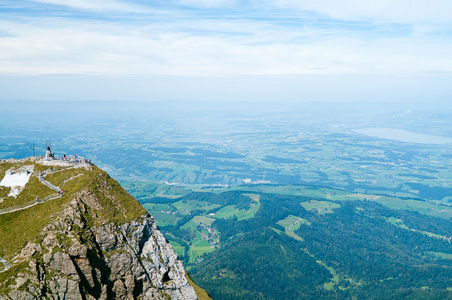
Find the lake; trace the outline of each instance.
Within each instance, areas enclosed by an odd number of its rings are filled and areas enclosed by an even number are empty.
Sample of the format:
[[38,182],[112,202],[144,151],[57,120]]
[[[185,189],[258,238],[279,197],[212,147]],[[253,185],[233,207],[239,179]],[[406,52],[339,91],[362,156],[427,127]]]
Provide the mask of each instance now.
[[447,144],[452,143],[452,138],[445,137],[425,134],[417,133],[409,131],[397,129],[389,128],[364,128],[356,130],[353,131],[368,136],[377,137],[383,139],[388,139],[411,143],[434,144]]

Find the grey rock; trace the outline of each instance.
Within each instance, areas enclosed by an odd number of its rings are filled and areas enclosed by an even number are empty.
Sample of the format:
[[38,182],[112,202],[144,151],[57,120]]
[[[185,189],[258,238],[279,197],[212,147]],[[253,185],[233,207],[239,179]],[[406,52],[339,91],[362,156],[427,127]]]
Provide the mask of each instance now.
[[20,290],[16,290],[11,292],[7,295],[13,300],[35,300],[35,297],[29,293]]
[[[20,291],[17,286],[11,286],[13,290],[6,296],[12,299],[38,299],[42,298],[61,299],[165,299],[169,296],[172,299],[188,300],[197,299],[194,289],[188,284],[183,266],[174,250],[161,233],[153,219],[149,216],[119,225],[108,223],[102,226],[91,227],[84,221],[90,218],[83,217],[92,211],[102,208],[95,198],[86,191],[78,195],[55,221],[43,230],[41,245],[29,242],[14,259],[14,262],[29,261],[29,275],[20,282],[22,286]],[[82,240],[74,228],[84,229]],[[84,197],[89,197],[88,204],[85,205]]]
[[58,252],[53,255],[53,258],[49,266],[52,270],[58,271],[67,276],[76,275],[77,271],[68,254],[62,252]]
[[88,247],[85,245],[79,244],[75,244],[68,249],[68,253],[70,257],[77,258],[87,258],[88,251]]

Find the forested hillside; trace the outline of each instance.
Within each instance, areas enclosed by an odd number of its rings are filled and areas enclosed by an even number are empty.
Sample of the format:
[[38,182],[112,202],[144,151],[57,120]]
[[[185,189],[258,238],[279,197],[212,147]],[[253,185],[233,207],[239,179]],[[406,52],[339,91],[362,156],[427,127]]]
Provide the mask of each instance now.
[[[172,187],[168,194],[179,195],[168,199],[160,185],[155,185],[156,190],[165,197],[148,198],[144,206],[155,215],[163,231],[187,266],[192,277],[216,299],[339,299],[354,298],[401,299],[444,299],[452,296],[452,247],[451,243],[452,223],[449,217],[438,218],[428,215],[436,212],[433,208],[425,209],[425,202],[406,199],[389,198],[384,200],[363,195],[354,199],[332,193],[334,200],[320,197],[319,189],[310,188],[312,196],[304,196],[273,194],[244,190],[221,192],[191,192]],[[400,209],[400,201],[406,204],[408,209]]]

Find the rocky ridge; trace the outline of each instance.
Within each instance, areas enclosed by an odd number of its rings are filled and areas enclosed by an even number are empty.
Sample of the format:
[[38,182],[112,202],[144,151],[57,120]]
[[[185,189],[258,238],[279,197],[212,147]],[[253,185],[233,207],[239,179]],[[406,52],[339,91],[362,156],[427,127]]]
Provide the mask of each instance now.
[[[42,229],[37,237],[31,240],[12,257],[8,259],[12,267],[3,274],[11,273],[14,277],[0,283],[0,299],[129,299],[197,299],[194,289],[187,281],[185,270],[177,255],[159,230],[153,218],[141,208],[136,208],[137,202],[120,201],[120,194],[115,193],[116,188],[110,184],[112,180],[109,176],[96,168],[91,188],[82,189],[64,196],[72,198],[64,204],[64,208],[50,217],[51,221]],[[133,206],[139,211],[131,217],[127,205]]]

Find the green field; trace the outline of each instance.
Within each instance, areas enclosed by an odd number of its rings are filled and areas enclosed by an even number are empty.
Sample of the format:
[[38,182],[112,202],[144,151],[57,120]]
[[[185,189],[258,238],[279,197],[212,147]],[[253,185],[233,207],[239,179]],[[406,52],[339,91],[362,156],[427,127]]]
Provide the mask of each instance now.
[[283,220],[278,221],[277,223],[285,228],[285,234],[299,241],[304,241],[301,237],[294,233],[294,231],[298,230],[302,224],[308,225],[312,224],[307,220],[296,216],[290,215],[288,217]]
[[[217,219],[215,219],[200,215],[196,215],[189,221],[179,227],[179,230],[192,232],[194,234],[188,235],[183,239],[189,244],[189,250],[186,254],[188,258],[186,262],[192,263],[196,262],[198,257],[203,255],[205,253],[209,253],[215,251],[215,248],[210,245],[210,242],[214,243],[218,243],[218,232],[211,227],[212,223]],[[181,257],[184,253],[184,247],[179,243],[175,243],[176,247],[180,247],[177,252]],[[173,234],[169,233],[168,235],[174,238],[170,238],[171,245],[173,244],[175,237]]]
[[182,257],[184,254],[184,248],[185,250],[184,246],[181,245],[177,242],[173,240],[169,239],[169,241],[175,251],[179,256],[180,257]]
[[445,253],[439,252],[427,252],[432,255],[433,255],[438,258],[448,260],[452,260],[452,254]]
[[260,197],[260,195],[258,194],[244,193],[243,195],[251,198],[254,202],[259,203]]
[[231,206],[226,206],[217,211],[213,217],[218,219],[219,218],[232,218],[241,211],[234,206],[230,205]]
[[334,208],[338,208],[342,205],[339,204],[327,201],[323,201],[311,200],[306,202],[302,202],[301,204],[306,210],[311,211],[316,211],[320,214],[331,213],[335,212],[333,210]]
[[389,217],[388,219],[388,223],[389,222],[392,224],[401,228],[409,230],[409,228],[404,224],[403,223],[400,219],[393,217]]
[[302,224],[310,226],[311,224],[312,223],[305,219],[291,215],[288,216],[288,217],[283,220],[276,222],[285,228],[286,228],[292,231],[294,231],[298,229]]
[[419,231],[422,233],[427,235],[431,237],[437,238],[441,239],[446,237],[441,236],[441,235],[430,232],[424,231]]
[[261,204],[260,203],[260,195],[256,194],[242,194],[249,197],[255,202],[251,204],[249,209],[245,211],[241,211],[236,215],[239,221],[240,220],[244,220],[252,218],[256,213],[259,209]]
[[209,242],[207,240],[203,239],[198,241],[191,245],[189,249],[190,253],[190,257],[189,262],[194,262],[200,256],[201,256],[206,253],[210,253],[214,251],[215,251],[215,249],[211,247]]
[[416,211],[422,214],[429,215],[441,218],[448,219],[452,218],[452,207],[441,205],[436,204],[429,202],[411,199],[403,199],[392,197],[379,197],[379,198],[372,200],[392,209],[400,209],[405,210]]
[[180,228],[184,230],[189,230],[195,232],[197,231],[198,224],[191,220],[191,221],[188,222],[181,226]]
[[238,209],[234,206],[226,206],[220,209],[213,217],[218,219],[223,218],[227,218],[227,219],[235,217],[239,220],[245,220],[251,218],[252,218],[259,208],[259,204],[252,204],[250,209],[248,210],[240,210]]
[[[390,217],[386,220],[389,222],[394,225],[407,230],[417,231],[418,230],[414,230],[405,225],[402,221],[402,220],[392,217]],[[443,239],[448,238],[438,234],[426,231],[418,231],[419,232],[433,238]]]
[[193,210],[203,210],[207,211],[221,206],[219,205],[201,201],[191,200],[182,200],[184,201],[179,201],[172,204],[177,210],[182,211],[187,211],[189,212]]
[[236,217],[238,221],[239,220],[244,220],[248,219],[253,218],[255,214],[259,209],[260,208],[259,195],[253,194],[244,194],[254,200],[255,203],[251,204],[249,209],[247,210],[241,210],[232,205],[226,206],[222,208],[218,211],[212,217],[217,218],[215,219],[227,218],[231,218]]
[[209,227],[211,227],[212,223],[216,220],[215,219],[206,217],[204,216],[196,216],[193,218],[193,222],[198,223],[198,224],[201,223]]

